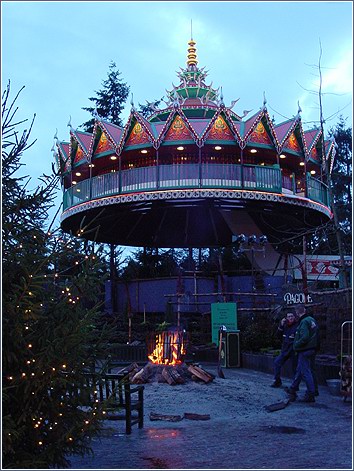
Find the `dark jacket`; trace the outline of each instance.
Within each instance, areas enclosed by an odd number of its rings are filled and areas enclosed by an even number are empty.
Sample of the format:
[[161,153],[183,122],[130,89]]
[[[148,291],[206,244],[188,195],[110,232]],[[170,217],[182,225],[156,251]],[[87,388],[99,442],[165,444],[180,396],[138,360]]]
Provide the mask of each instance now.
[[319,338],[318,326],[314,318],[309,315],[304,315],[301,319],[297,330],[296,331],[294,343],[294,351],[303,351],[318,348]]
[[288,351],[293,349],[293,345],[295,337],[295,334],[298,326],[298,322],[294,322],[292,325],[288,325],[286,321],[283,327],[280,323],[278,328],[278,332],[282,335],[282,342],[281,351],[284,352]]

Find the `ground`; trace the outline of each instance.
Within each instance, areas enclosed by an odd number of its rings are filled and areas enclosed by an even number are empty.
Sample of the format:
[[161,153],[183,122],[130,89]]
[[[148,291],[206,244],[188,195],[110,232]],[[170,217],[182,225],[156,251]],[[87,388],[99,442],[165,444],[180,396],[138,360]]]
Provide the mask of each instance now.
[[[315,404],[295,402],[289,404],[285,409],[270,413],[265,410],[264,406],[287,398],[284,389],[271,389],[272,376],[261,372],[243,369],[223,369],[225,379],[219,378],[215,366],[202,364],[206,370],[216,375],[214,381],[208,384],[190,382],[184,385],[171,386],[157,383],[146,384],[144,396],[145,408],[145,419],[144,428],[139,430],[135,424],[131,436],[124,435],[124,422],[108,422],[102,437],[92,441],[93,457],[70,457],[72,468],[83,469],[275,469],[352,469],[352,404],[349,397],[345,402],[342,397],[331,395],[326,386],[319,386],[320,393]],[[182,415],[186,412],[200,414],[210,414],[210,421],[183,420],[179,422],[150,421],[150,412],[172,415]],[[303,393],[305,385],[300,386],[300,397]],[[289,379],[282,383],[289,386]]]

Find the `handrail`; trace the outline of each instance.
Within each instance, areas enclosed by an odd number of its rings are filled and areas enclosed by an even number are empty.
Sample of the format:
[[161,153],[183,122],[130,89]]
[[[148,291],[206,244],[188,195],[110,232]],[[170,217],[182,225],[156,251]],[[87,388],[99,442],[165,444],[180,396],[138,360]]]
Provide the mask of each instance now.
[[[276,167],[251,165],[201,163],[203,164],[182,164],[165,165],[133,168],[100,175],[80,182],[66,190],[63,196],[63,206],[64,210],[81,203],[108,196],[138,192],[146,192],[160,190],[188,188],[207,188],[255,190],[282,194],[282,176],[281,169]],[[328,199],[327,186],[320,182],[308,176],[308,198],[328,206]]]

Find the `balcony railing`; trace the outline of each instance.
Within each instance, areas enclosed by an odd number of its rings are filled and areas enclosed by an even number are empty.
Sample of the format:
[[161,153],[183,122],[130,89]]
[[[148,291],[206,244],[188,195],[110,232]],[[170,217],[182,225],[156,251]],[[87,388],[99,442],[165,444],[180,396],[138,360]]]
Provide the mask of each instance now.
[[[202,163],[202,165],[194,164],[183,164],[154,166],[129,169],[97,176],[79,183],[65,191],[63,202],[64,210],[83,202],[108,196],[144,191],[155,191],[160,189],[203,188],[238,189],[255,190],[282,194],[283,179],[280,168],[264,166]],[[327,187],[321,182],[308,176],[307,182],[308,190],[308,197],[313,200],[328,205]]]

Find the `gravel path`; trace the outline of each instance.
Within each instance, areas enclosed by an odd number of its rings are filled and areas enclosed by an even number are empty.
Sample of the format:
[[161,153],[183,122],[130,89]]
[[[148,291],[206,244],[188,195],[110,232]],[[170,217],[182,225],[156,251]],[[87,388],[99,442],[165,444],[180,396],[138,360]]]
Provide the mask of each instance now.
[[[124,435],[124,422],[108,422],[102,438],[92,440],[93,457],[70,457],[72,469],[352,469],[352,402],[330,394],[328,387],[320,386],[320,394],[315,404],[290,403],[285,409],[270,413],[265,410],[264,406],[287,398],[284,390],[269,388],[273,378],[269,374],[243,369],[223,369],[226,379],[217,378],[209,384],[191,382],[184,385],[171,386],[155,383],[145,385],[145,426],[140,431],[135,425],[130,436]],[[183,420],[179,422],[153,421],[149,419],[150,412],[169,415],[182,415],[186,412],[200,414],[210,414],[210,421]],[[203,365],[206,370],[216,375],[216,366]],[[301,386],[303,395],[304,385]]]

